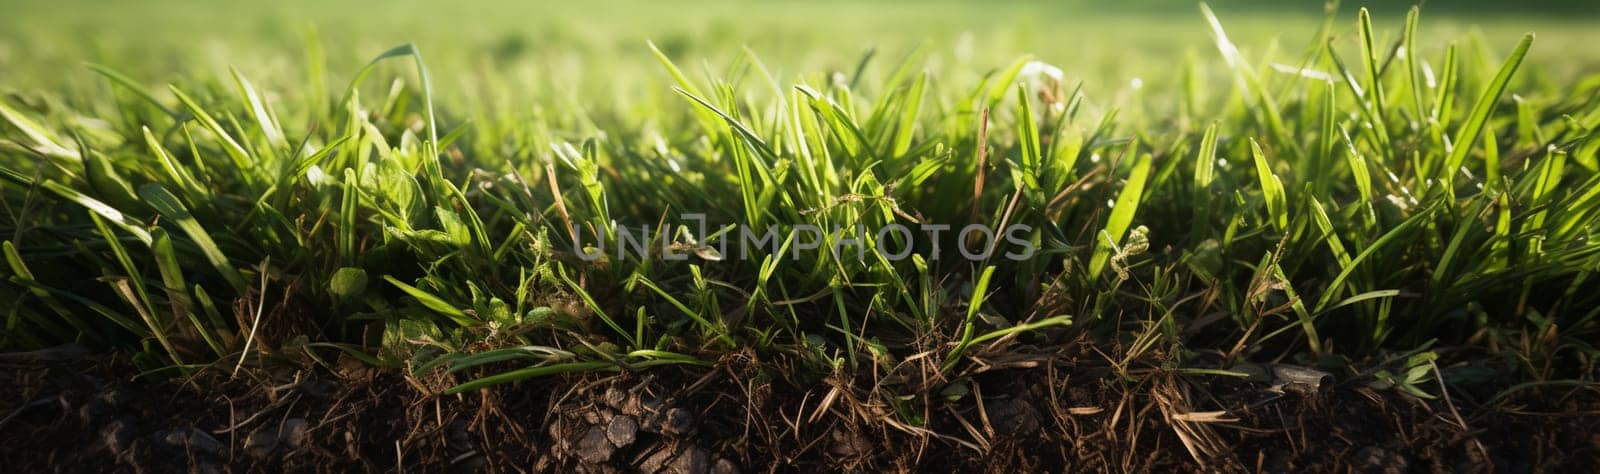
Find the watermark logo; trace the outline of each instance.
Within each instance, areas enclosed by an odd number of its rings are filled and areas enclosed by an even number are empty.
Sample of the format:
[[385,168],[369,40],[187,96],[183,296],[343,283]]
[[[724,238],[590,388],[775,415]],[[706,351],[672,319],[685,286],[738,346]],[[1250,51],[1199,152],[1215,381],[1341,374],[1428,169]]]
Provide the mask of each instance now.
[[[581,229],[570,229],[574,237],[573,252],[585,261],[596,261],[610,254],[619,259],[648,259],[657,257],[671,261],[687,260],[691,255],[714,256],[711,260],[764,258],[769,255],[779,255],[798,260],[810,252],[830,251],[836,260],[853,253],[856,259],[865,261],[868,246],[888,261],[902,261],[915,253],[915,243],[923,236],[930,247],[924,256],[929,259],[958,258],[974,261],[985,261],[997,257],[1018,261],[1030,259],[1038,248],[1029,238],[1034,228],[1023,224],[1013,224],[998,228],[983,224],[972,224],[956,227],[945,224],[920,223],[913,227],[897,223],[874,227],[860,225],[827,229],[810,224],[755,226],[736,224],[724,228],[715,234],[708,235],[705,214],[687,213],[679,216],[684,220],[698,223],[692,230],[689,226],[667,224],[654,234],[660,242],[659,253],[651,252],[652,228],[647,226],[632,227],[614,224],[608,229],[612,239],[594,237],[594,245],[585,245]],[[955,249],[941,248],[942,239],[952,237],[966,245],[954,245]],[[686,234],[688,244],[673,237]]]

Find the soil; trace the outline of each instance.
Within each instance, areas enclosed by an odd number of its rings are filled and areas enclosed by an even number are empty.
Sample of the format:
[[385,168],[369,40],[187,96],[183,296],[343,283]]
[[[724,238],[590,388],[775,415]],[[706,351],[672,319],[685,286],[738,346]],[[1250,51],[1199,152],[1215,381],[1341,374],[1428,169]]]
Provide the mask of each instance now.
[[1452,388],[1451,399],[1424,400],[1335,379],[1310,388],[1158,371],[1122,374],[1080,359],[1056,357],[970,375],[967,393],[938,392],[899,406],[874,381],[826,379],[807,384],[763,373],[749,355],[726,358],[714,367],[551,377],[450,397],[440,392],[458,381],[441,374],[420,376],[341,360],[327,366],[300,364],[213,368],[184,378],[136,377],[123,357],[70,351],[0,358],[0,466],[9,471],[248,472],[309,471],[479,471],[720,473],[822,470],[1009,472],[1065,471],[1478,472],[1583,472],[1600,465],[1600,400],[1591,389],[1528,389],[1482,404],[1494,393]]

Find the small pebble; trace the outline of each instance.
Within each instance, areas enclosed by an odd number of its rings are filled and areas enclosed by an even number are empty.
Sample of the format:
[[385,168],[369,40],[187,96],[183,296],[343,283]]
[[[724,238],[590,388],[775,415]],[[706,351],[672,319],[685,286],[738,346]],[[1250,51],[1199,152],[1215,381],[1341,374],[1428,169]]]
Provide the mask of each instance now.
[[468,421],[459,418],[451,422],[445,433],[445,438],[448,445],[452,448],[462,451],[471,451],[475,446],[469,431]]
[[134,430],[129,421],[118,419],[111,422],[103,426],[100,431],[100,434],[105,447],[114,455],[118,456],[127,451],[134,439]]
[[631,444],[635,441],[638,428],[637,420],[630,416],[623,415],[614,417],[609,424],[606,433],[607,437],[612,444],[619,447],[625,447]]
[[248,455],[258,458],[265,458],[275,450],[279,442],[277,430],[272,427],[261,427],[250,433],[246,439],[244,449]]
[[297,388],[300,392],[315,398],[330,398],[339,393],[340,389],[343,386],[333,381],[315,378],[311,378],[301,382]]
[[128,391],[120,388],[109,388],[96,395],[96,400],[102,402],[111,407],[115,408],[119,408],[129,403],[133,397]]
[[710,471],[714,474],[739,474],[740,470],[734,462],[726,458],[722,458],[717,461]]
[[307,434],[310,428],[309,423],[304,418],[292,418],[285,421],[279,430],[278,438],[287,442],[291,448],[297,449],[303,446],[306,440]]
[[607,438],[606,431],[600,427],[591,427],[580,441],[578,454],[585,461],[596,464],[607,462],[616,449]]
[[1024,399],[1014,397],[1000,400],[985,401],[984,405],[992,426],[998,435],[1008,437],[1024,437],[1040,429],[1040,413]]
[[615,387],[609,387],[603,396],[604,402],[609,406],[615,409],[623,410],[628,400],[627,394],[621,390]]
[[693,427],[693,418],[691,414],[684,409],[674,408],[667,411],[663,420],[661,428],[665,434],[674,435],[684,435],[689,433]]
[[172,446],[183,448],[191,452],[210,454],[219,454],[224,448],[223,444],[210,435],[201,430],[191,428],[186,430],[182,429],[171,432],[164,437],[163,441]]
[[1398,473],[1409,472],[1409,462],[1405,456],[1378,446],[1369,446],[1358,451],[1355,455],[1355,464],[1365,472]]

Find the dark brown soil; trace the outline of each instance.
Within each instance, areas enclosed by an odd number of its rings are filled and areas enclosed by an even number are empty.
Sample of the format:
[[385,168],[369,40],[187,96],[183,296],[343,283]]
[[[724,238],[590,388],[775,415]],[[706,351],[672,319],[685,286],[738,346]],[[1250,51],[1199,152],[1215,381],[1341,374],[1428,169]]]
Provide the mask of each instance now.
[[0,361],[0,470],[19,472],[70,471],[331,471],[750,472],[819,470],[1036,472],[1041,471],[1159,471],[1582,472],[1600,465],[1600,396],[1591,390],[1557,386],[1518,391],[1489,405],[1472,389],[1452,389],[1452,400],[1421,400],[1343,380],[1312,389],[1148,370],[1120,375],[1100,364],[1060,357],[972,375],[968,394],[932,394],[896,403],[882,382],[828,379],[805,385],[759,371],[749,357],[730,357],[711,369],[657,368],[640,374],[556,376],[454,397],[438,394],[455,381],[443,375],[415,376],[343,362],[330,367],[279,366],[211,369],[187,378],[139,382],[120,358],[75,353]]

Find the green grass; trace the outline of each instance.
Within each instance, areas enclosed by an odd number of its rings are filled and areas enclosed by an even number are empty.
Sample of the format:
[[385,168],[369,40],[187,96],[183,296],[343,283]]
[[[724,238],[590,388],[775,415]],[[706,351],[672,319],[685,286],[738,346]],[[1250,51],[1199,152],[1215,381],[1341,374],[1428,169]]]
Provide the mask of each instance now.
[[[1315,17],[1239,15],[1250,28],[1237,34],[1228,10],[1118,17],[1080,31],[1020,18],[1029,4],[988,9],[950,5],[905,14],[927,27],[905,27],[874,51],[861,44],[892,7],[860,7],[836,18],[790,6],[738,7],[768,20],[706,14],[646,42],[626,26],[681,14],[646,7],[601,29],[575,19],[529,40],[501,18],[454,40],[437,29],[382,28],[350,7],[330,8],[316,30],[166,18],[120,24],[65,7],[69,20],[42,21],[37,7],[23,7],[4,37],[7,96],[0,98],[0,230],[5,240],[3,348],[29,348],[70,341],[135,352],[145,370],[178,371],[247,363],[258,353],[325,359],[342,351],[376,363],[458,376],[456,392],[559,373],[712,364],[733,354],[752,354],[765,370],[803,383],[907,370],[932,353],[931,388],[878,385],[876,390],[935,390],[988,368],[987,359],[1090,337],[1107,347],[1162,353],[1167,367],[1212,371],[1249,361],[1290,360],[1351,375],[1382,367],[1393,352],[1453,348],[1441,368],[1489,366],[1507,382],[1592,380],[1600,296],[1592,274],[1600,268],[1600,78],[1583,24],[1540,19],[1552,32],[1521,37],[1516,20],[1431,19],[1346,13],[1320,23]],[[682,213],[704,213],[711,232],[734,239],[730,224],[877,229],[889,224],[1027,224],[1036,254],[1026,260],[958,258],[956,234],[894,236],[888,248],[912,248],[912,258],[889,258],[870,232],[835,254],[845,235],[821,235],[816,250],[786,233],[748,259],[712,251],[695,235],[659,232]],[[581,259],[573,244],[629,245],[612,224],[650,231],[649,257]],[[17,52],[70,36],[73,24],[112,35],[150,34],[141,42],[66,42],[34,57]],[[1307,37],[1269,39],[1258,16],[1309,27]],[[969,21],[1017,20],[1009,30],[958,35]],[[1171,38],[1135,41],[1127,31],[1171,26]],[[1411,376],[1372,381],[1415,392]],[[1063,66],[1058,82],[1031,60]],[[663,246],[691,255],[685,261],[662,258]],[[214,44],[199,39],[233,27]],[[1073,6],[1044,10],[1070,17]]]

